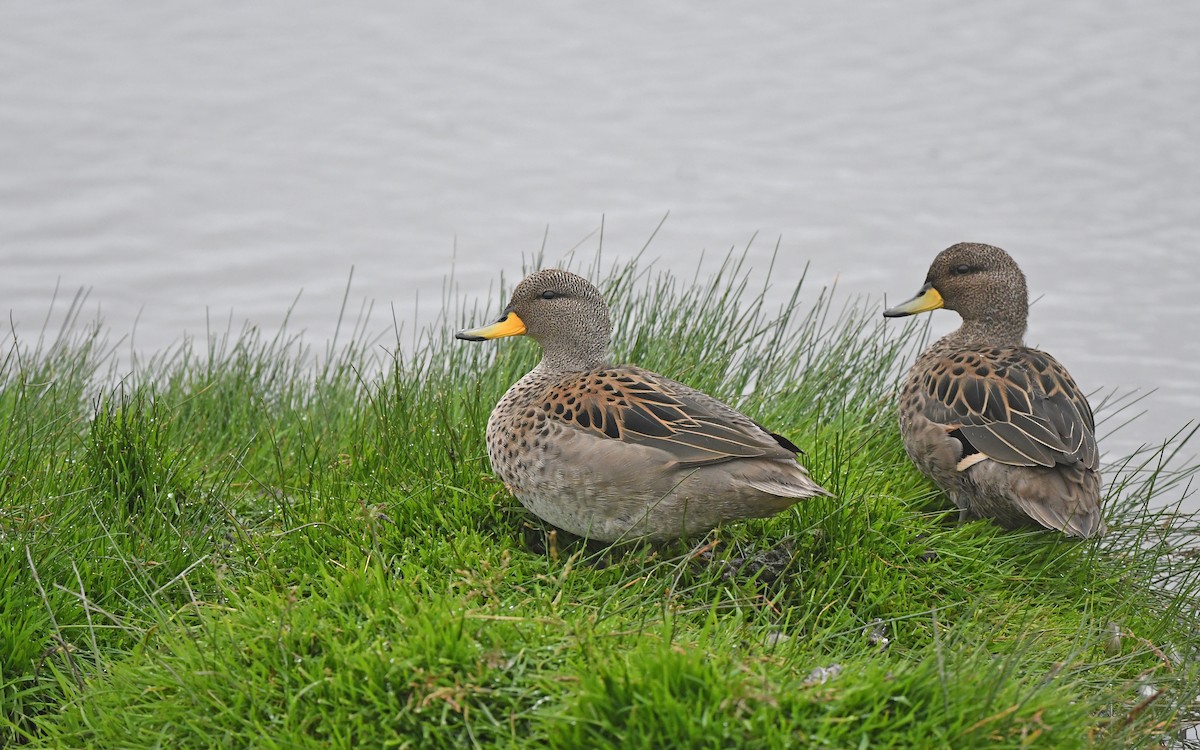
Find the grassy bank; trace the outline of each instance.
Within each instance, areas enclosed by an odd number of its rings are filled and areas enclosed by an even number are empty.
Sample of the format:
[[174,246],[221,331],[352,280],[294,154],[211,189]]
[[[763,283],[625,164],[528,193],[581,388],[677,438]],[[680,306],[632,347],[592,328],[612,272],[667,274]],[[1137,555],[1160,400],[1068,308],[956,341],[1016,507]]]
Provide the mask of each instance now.
[[[638,747],[1140,747],[1168,740],[1196,709],[1199,569],[1194,519],[1148,509],[1180,495],[1195,470],[1167,462],[1182,437],[1107,468],[1109,538],[1076,544],[1042,532],[1008,533],[986,523],[955,525],[947,503],[906,461],[895,426],[894,374],[919,344],[919,328],[886,328],[873,306],[835,307],[805,288],[784,311],[767,309],[734,265],[714,280],[674,279],[628,266],[616,268],[606,280],[618,321],[616,354],[729,399],[806,450],[809,470],[839,497],[809,501],[773,519],[733,525],[688,545],[607,551],[548,534],[489,476],[483,430],[494,401],[537,359],[532,341],[470,346],[447,338],[457,321],[446,319],[413,346],[350,344],[313,356],[288,336],[264,337],[253,331],[179,347],[119,374],[100,328],[75,325],[58,338],[12,343],[0,370],[0,743],[32,747]],[[477,323],[500,308],[500,299],[483,301],[469,317]]]

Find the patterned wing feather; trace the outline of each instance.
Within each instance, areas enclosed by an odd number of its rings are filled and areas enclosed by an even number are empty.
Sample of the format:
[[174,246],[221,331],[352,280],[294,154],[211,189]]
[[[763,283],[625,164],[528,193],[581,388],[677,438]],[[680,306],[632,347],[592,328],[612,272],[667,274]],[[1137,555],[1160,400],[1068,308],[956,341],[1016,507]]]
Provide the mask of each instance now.
[[1022,466],[1051,466],[1081,461],[1089,468],[1095,468],[1098,460],[1092,412],[1085,398],[1064,368],[1045,352],[1022,347],[1008,347],[975,352],[959,352],[941,360],[923,376],[920,386],[925,396],[924,416],[957,432],[974,449],[1001,463]]
[[708,395],[654,373],[630,366],[587,372],[552,389],[542,408],[550,419],[564,423],[596,436],[651,446],[666,451],[681,466],[699,466],[743,458],[761,457],[782,458],[795,456],[789,441],[777,438],[749,418]]

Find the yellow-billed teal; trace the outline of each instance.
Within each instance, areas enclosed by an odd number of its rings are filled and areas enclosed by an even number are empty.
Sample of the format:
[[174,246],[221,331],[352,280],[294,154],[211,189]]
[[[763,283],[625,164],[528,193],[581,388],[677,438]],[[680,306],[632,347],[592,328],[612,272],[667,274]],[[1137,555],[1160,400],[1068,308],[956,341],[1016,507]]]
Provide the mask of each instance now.
[[772,515],[807,497],[826,493],[797,461],[797,446],[709,395],[639,367],[607,363],[611,326],[608,306],[598,290],[586,280],[567,271],[552,269],[533,273],[518,285],[497,323],[456,333],[458,339],[477,341],[525,334],[538,341],[544,353],[539,364],[507,390],[488,420],[486,442],[493,471],[526,508],[549,523],[573,533],[605,542],[639,538],[662,540],[691,536],[731,520]]
[[1100,480],[1093,414],[1087,400],[1065,368],[1046,352],[1024,346],[1029,301],[1025,276],[1005,250],[984,244],[959,243],[941,252],[932,263],[923,286],[914,298],[883,313],[891,318],[945,308],[960,313],[962,326],[930,346],[914,363],[900,391],[899,422],[905,449],[917,467],[953,499],[963,519],[990,518],[1009,528],[1036,524],[1077,537],[1101,536],[1107,531],[1100,508]]

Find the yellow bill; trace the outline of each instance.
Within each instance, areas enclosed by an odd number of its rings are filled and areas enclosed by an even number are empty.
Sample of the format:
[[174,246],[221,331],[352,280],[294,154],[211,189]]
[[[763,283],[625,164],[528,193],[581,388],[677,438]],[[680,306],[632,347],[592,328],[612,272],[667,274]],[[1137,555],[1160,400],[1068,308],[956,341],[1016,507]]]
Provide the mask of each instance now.
[[454,336],[458,339],[470,341],[481,341],[525,334],[527,329],[525,324],[517,314],[510,310],[506,310],[499,319],[493,324],[473,329],[465,329],[457,332]]
[[944,301],[940,293],[930,283],[926,283],[912,299],[884,311],[883,316],[888,317],[900,317],[930,311],[944,307]]

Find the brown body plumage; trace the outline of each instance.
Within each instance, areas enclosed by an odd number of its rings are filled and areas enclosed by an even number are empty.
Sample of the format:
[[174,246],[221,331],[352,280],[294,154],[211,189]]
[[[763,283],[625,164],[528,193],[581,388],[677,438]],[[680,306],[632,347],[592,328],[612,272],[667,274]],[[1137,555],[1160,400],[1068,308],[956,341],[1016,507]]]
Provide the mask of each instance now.
[[1025,277],[1011,257],[1000,248],[963,242],[940,253],[931,266],[924,286],[915,298],[883,313],[891,318],[944,307],[961,313],[963,326],[933,344],[914,363],[900,391],[900,429],[908,456],[960,507],[963,518],[991,518],[1007,527],[1036,524],[1082,538],[1105,534],[1100,506],[1100,482],[1093,416],[1089,403],[1067,371],[1049,354],[1023,345],[1028,309]]
[[612,366],[606,361],[611,327],[606,302],[589,282],[569,272],[552,269],[531,274],[514,291],[511,302],[497,324],[456,334],[460,339],[479,340],[527,333],[543,346],[543,360],[509,389],[489,417],[486,438],[492,469],[527,509],[550,523],[578,535],[604,541],[639,538],[659,540],[690,536],[729,520],[773,515],[803,498],[825,493],[796,460],[797,448],[711,396],[647,370],[630,365]]

